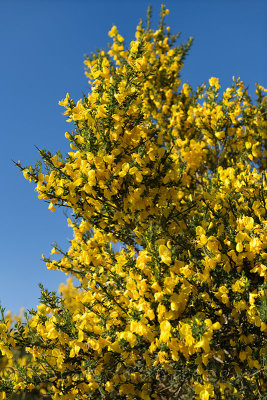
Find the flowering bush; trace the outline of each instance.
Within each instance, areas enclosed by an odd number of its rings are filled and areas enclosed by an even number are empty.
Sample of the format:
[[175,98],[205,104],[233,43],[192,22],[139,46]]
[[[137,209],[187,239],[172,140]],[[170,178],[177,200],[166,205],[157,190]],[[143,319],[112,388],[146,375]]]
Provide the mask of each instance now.
[[60,297],[42,288],[41,304],[27,316],[26,322],[20,322],[14,327],[7,327],[8,317],[3,317],[0,326],[0,348],[3,356],[12,361],[14,349],[25,348],[29,356],[22,367],[15,363],[12,373],[0,382],[1,400],[9,394],[41,388],[43,398],[70,399],[249,399],[262,398],[265,391],[264,378],[266,315],[265,289],[267,249],[266,158],[267,152],[266,89],[256,85],[257,100],[253,102],[241,80],[233,78],[233,86],[221,93],[219,79],[214,77],[194,91],[190,85],[181,83],[180,71],[192,40],[177,46],[178,35],[173,35],[163,21],[168,11],[163,6],[158,30],[151,30],[149,17],[146,28],[141,22],[137,28],[136,37],[127,48],[115,25],[108,34],[114,40],[108,51],[102,50],[85,59],[86,74],[91,88],[89,95],[75,103],[68,94],[61,102],[69,121],[74,123],[76,129],[65,134],[72,150],[64,158],[59,152],[53,156],[47,150],[39,150],[43,163],[33,167],[20,167],[26,179],[35,182],[39,198],[49,202],[49,208],[53,213],[57,207],[66,207],[72,213],[68,220],[74,235],[67,253],[55,245],[51,253],[61,255],[55,259],[43,256],[48,269],[61,270],[81,283],[75,287],[71,279],[60,287]]

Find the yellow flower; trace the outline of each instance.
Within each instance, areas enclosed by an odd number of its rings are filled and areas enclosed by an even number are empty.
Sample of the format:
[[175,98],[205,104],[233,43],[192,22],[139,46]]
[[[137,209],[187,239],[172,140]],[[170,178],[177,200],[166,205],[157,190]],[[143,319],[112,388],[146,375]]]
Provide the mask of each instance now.
[[243,252],[243,246],[241,242],[238,242],[236,246],[236,251],[240,253],[241,252]]
[[28,180],[29,178],[29,170],[28,169],[24,169],[23,172],[23,174],[24,178]]
[[105,389],[107,392],[111,392],[114,388],[113,383],[111,381],[107,381],[105,385]]
[[58,102],[59,105],[62,106],[67,107],[69,103],[70,98],[69,93],[67,93],[65,99]]
[[209,397],[209,393],[208,391],[204,389],[205,390],[202,390],[199,394],[199,398],[202,400],[208,400],[210,396]]
[[116,36],[118,32],[118,30],[116,26],[113,26],[112,28],[108,33],[109,36],[112,37]]
[[214,77],[211,77],[209,80],[209,84],[212,88],[214,86],[217,91],[220,87],[219,83],[219,79]]
[[170,265],[172,261],[171,258],[171,252],[168,248],[168,247],[162,244],[162,245],[159,246],[159,255],[161,259],[162,262],[168,265]]
[[55,211],[55,208],[53,203],[51,201],[48,207],[49,210],[53,212]]
[[196,229],[196,233],[198,236],[205,235],[205,233],[206,233],[204,228],[201,226],[197,226]]
[[219,330],[221,327],[221,325],[218,321],[212,325],[212,329],[217,330]]
[[165,320],[160,323],[160,332],[161,330],[160,336],[160,340],[164,342],[168,342],[169,339],[171,335],[171,325],[169,321]]
[[127,395],[131,395],[129,394],[134,395],[135,393],[135,386],[131,383],[123,383],[125,384],[121,384],[119,389],[119,393],[125,394]]

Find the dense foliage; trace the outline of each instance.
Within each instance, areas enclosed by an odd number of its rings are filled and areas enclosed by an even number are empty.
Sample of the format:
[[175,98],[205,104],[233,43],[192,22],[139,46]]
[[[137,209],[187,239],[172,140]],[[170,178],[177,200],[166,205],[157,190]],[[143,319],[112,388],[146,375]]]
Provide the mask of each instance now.
[[[222,93],[218,79],[213,77],[195,91],[186,83],[182,84],[180,73],[191,42],[177,45],[178,34],[173,36],[163,20],[168,11],[163,6],[159,26],[155,31],[150,28],[150,15],[146,26],[138,25],[135,38],[127,48],[115,25],[108,34],[114,40],[108,51],[101,50],[84,61],[91,89],[89,95],[75,103],[68,94],[60,104],[65,107],[69,122],[74,122],[76,128],[65,135],[72,149],[64,158],[58,153],[54,155],[45,150],[39,150],[43,162],[34,167],[20,167],[26,179],[36,183],[39,198],[49,202],[49,208],[53,213],[58,206],[72,211],[68,223],[72,226],[74,236],[66,253],[57,246],[52,249],[53,259],[43,256],[48,269],[63,271],[78,280],[80,285],[75,287],[71,279],[60,287],[60,297],[42,288],[41,304],[27,315],[26,321],[12,324],[9,316],[3,315],[0,327],[0,350],[9,368],[0,383],[0,399],[5,399],[7,395],[39,389],[40,398],[69,399],[246,399],[264,398],[266,307],[265,289],[267,249],[266,159],[267,149],[266,89],[256,85],[257,100],[253,102],[241,80],[233,78],[233,85]],[[16,360],[14,353],[26,349],[25,356]]]

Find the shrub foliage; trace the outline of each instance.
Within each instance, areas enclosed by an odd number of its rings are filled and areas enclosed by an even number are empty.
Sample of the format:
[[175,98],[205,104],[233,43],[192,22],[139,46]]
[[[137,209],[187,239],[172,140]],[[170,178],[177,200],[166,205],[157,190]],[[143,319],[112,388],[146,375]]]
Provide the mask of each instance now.
[[[0,398],[4,399],[11,394],[39,390],[40,398],[63,399],[144,399],[247,399],[264,398],[266,307],[265,289],[267,249],[266,158],[267,152],[266,89],[256,84],[257,100],[252,100],[243,82],[233,77],[233,85],[222,93],[218,78],[213,77],[195,90],[187,83],[182,84],[180,72],[193,39],[184,44],[177,44],[178,35],[173,35],[163,20],[168,10],[162,7],[160,23],[156,31],[150,27],[150,9],[146,26],[141,22],[137,27],[135,39],[126,47],[115,25],[108,34],[113,40],[107,51],[101,50],[86,58],[85,67],[90,86],[89,94],[76,102],[68,95],[60,102],[70,123],[74,123],[74,130],[65,134],[72,150],[65,156],[40,149],[41,163],[27,167],[17,163],[25,178],[35,183],[39,198],[47,201],[52,212],[60,206],[70,210],[68,222],[73,228],[73,238],[66,252],[55,245],[52,250],[55,257],[43,257],[48,269],[63,271],[80,282],[75,287],[71,279],[60,287],[60,296],[41,287],[41,301],[36,310],[31,310],[25,321],[11,324],[10,317],[3,315],[0,327],[0,347],[5,364],[9,366],[0,383]],[[25,357],[15,357],[16,351],[26,351]]]

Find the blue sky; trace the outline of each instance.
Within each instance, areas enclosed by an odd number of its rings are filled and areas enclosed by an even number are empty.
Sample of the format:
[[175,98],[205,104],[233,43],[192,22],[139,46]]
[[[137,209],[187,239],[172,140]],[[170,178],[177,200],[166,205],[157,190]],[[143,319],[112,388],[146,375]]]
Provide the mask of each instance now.
[[[133,39],[135,28],[140,18],[145,16],[148,4],[152,4],[154,25],[157,21],[161,1],[141,0],[130,1],[124,0],[30,0],[0,0],[0,42],[1,48],[0,79],[1,149],[0,165],[1,169],[1,218],[0,301],[5,308],[17,313],[23,305],[27,310],[38,304],[39,291],[38,282],[42,282],[49,290],[56,290],[60,282],[67,278],[63,273],[47,270],[41,259],[42,253],[49,255],[53,241],[66,249],[72,233],[61,210],[51,213],[47,208],[47,204],[39,200],[33,186],[22,175],[12,162],[19,160],[25,165],[34,164],[39,158],[34,145],[54,152],[59,149],[63,153],[69,152],[69,145],[64,136],[66,130],[71,130],[71,125],[66,123],[58,102],[68,91],[73,99],[78,100],[83,92],[87,93],[89,89],[83,70],[84,55],[98,48],[105,48],[109,39],[107,34],[113,24],[117,25],[120,32],[128,42]],[[231,84],[233,75],[241,78],[253,94],[255,81],[267,87],[267,54],[266,50],[267,32],[267,2],[258,0],[205,0],[170,0],[165,2],[170,11],[167,21],[173,32],[182,31],[181,40],[185,41],[191,35],[195,39],[182,74],[183,83],[187,81],[195,87],[213,76],[219,77],[223,88]]]

